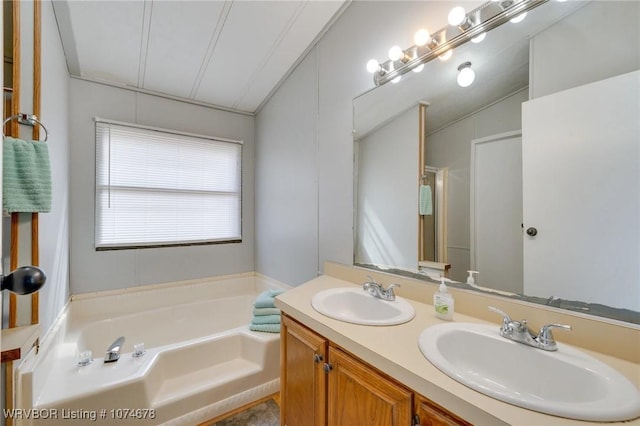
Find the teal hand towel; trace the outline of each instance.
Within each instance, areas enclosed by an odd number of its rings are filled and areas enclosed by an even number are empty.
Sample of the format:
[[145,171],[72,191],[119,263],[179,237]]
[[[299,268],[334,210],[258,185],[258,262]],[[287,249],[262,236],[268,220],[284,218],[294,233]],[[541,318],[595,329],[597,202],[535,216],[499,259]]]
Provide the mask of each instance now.
[[280,331],[280,324],[263,324],[257,325],[253,324],[250,326],[250,330],[255,331],[262,332],[275,333],[279,333]]
[[271,289],[267,291],[271,297],[275,297],[283,293],[284,293],[285,290],[281,289]]
[[427,185],[420,185],[419,196],[419,215],[432,215],[433,213],[432,191],[431,186]]
[[257,298],[254,304],[254,308],[275,308],[275,303],[274,299],[277,295],[281,294],[285,291],[281,289],[271,289],[261,293]]
[[27,141],[10,137],[4,137],[3,144],[3,209],[8,212],[49,212],[51,208],[52,192],[51,175],[48,144],[43,142]]
[[280,315],[265,315],[263,316],[254,316],[251,322],[251,323],[255,325],[268,324],[279,324],[280,322]]
[[280,309],[276,308],[254,308],[253,311],[253,315],[256,316],[277,315],[281,314],[280,313]]

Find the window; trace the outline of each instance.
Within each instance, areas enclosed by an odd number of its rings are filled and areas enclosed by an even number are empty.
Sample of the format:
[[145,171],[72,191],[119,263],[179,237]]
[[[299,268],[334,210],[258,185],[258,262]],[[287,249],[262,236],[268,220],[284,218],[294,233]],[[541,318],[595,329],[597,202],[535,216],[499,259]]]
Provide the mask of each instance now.
[[239,242],[241,238],[241,165],[242,143],[96,119],[96,216],[95,243],[97,249],[125,248],[222,242]]

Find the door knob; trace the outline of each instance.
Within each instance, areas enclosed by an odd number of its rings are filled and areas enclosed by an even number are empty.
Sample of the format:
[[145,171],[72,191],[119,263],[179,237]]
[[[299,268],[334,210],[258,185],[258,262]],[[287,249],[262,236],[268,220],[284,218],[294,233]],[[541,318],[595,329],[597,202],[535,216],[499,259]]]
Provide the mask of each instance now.
[[534,227],[529,227],[528,229],[527,227],[526,233],[527,235],[532,237],[537,235],[538,232],[536,228]]

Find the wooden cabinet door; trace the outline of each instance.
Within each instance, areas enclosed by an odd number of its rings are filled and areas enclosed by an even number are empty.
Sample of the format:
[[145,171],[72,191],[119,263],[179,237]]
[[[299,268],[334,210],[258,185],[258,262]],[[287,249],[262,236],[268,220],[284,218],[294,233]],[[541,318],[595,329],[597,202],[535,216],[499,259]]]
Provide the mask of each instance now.
[[328,426],[405,426],[411,424],[412,404],[412,392],[386,378],[376,371],[337,348],[329,346],[329,363],[332,368],[328,375],[329,387]]
[[415,420],[416,418],[415,426],[471,426],[471,424],[463,420],[424,397],[416,395]]
[[326,400],[327,392],[326,385],[327,379],[323,367],[326,361],[328,341],[285,315],[282,318],[281,341],[281,426],[326,426]]

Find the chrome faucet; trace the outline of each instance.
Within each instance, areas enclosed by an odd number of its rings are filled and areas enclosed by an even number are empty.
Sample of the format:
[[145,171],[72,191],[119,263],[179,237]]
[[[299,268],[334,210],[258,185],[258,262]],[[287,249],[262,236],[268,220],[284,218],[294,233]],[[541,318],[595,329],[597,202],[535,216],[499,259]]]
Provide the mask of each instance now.
[[560,324],[552,324],[544,325],[537,335],[528,327],[526,320],[516,321],[512,320],[508,314],[501,310],[490,305],[488,309],[503,316],[502,326],[499,331],[501,336],[511,340],[537,348],[549,351],[553,351],[557,350],[557,345],[551,331],[552,328],[559,328],[567,330],[571,330],[571,326]]
[[382,285],[378,283],[372,277],[368,276],[369,280],[363,284],[363,289],[373,296],[385,300],[390,301],[394,301],[396,297],[393,288],[401,286],[397,284],[390,284],[385,290]]
[[104,363],[108,363],[117,361],[120,357],[120,353],[125,340],[125,336],[119,336],[109,347],[105,355],[104,359]]

